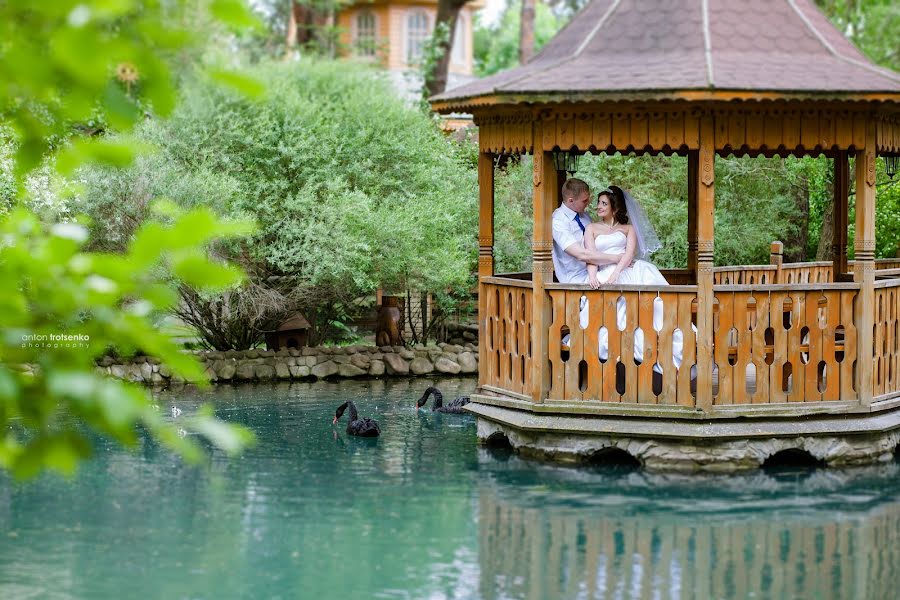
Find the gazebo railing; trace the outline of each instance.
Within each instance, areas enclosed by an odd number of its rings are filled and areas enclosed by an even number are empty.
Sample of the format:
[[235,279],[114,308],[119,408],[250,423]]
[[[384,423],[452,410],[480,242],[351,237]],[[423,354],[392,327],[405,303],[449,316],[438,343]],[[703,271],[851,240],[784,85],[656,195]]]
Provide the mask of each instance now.
[[488,278],[481,281],[480,292],[483,296],[480,303],[484,311],[480,341],[480,384],[491,386],[516,394],[527,396],[531,394],[532,360],[532,281],[509,278]]
[[[583,406],[661,405],[696,408],[697,286],[615,286],[594,290],[582,285],[545,284],[543,293],[549,316],[547,328],[548,355],[536,356],[532,283],[524,273],[481,278],[482,331],[480,385],[527,401],[535,398],[533,361],[542,361],[547,375],[546,394],[538,401]],[[716,408],[731,405],[756,406],[859,401],[858,336],[859,284],[830,282],[766,284],[738,277],[739,284],[713,285],[712,403]],[[875,282],[872,393],[873,402],[900,400],[900,276]],[[891,259],[880,262],[885,274],[894,268]],[[732,273],[754,273],[754,268],[734,269]],[[765,266],[756,273],[771,273]]]
[[879,396],[888,397],[900,393],[900,278],[875,282],[874,350],[873,378],[874,386],[873,394],[877,400]]
[[739,286],[714,286],[714,381],[713,392],[715,404],[772,404],[789,402],[844,401],[857,399],[855,375],[857,353],[854,302],[859,287],[854,284],[787,285]]
[[[547,284],[551,311],[547,364],[550,371],[549,401],[589,401],[609,403],[660,404],[691,406],[695,403],[691,390],[691,366],[695,363],[696,341],[693,329],[697,286],[615,286],[599,290],[577,289],[559,284]],[[681,368],[675,367],[676,354]]]

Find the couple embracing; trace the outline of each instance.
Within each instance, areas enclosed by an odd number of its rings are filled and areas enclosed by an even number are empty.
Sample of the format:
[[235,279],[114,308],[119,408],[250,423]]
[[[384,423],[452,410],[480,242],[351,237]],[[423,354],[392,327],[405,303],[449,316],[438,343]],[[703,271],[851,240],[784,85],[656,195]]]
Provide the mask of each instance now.
[[[655,265],[645,259],[661,245],[651,223],[642,209],[627,192],[616,186],[610,186],[598,194],[596,208],[598,220],[594,223],[586,212],[591,196],[589,186],[582,180],[570,178],[562,186],[563,202],[552,215],[553,250],[552,255],[556,276],[560,283],[587,284],[597,290],[602,284],[643,285],[665,286],[669,284]],[[683,333],[677,329],[673,334],[673,364],[680,369],[683,355]],[[634,332],[634,359],[638,364],[642,362],[644,351],[644,332],[639,329]],[[608,331],[604,328],[598,332],[599,354],[601,361],[607,360],[609,354]],[[617,329],[624,330],[627,324],[625,300],[620,297],[617,303]],[[656,331],[662,330],[662,302],[653,302],[653,326]],[[589,320],[586,297],[581,297],[580,324],[582,329],[587,328]],[[656,373],[662,373],[662,368],[658,362],[653,368]],[[568,334],[563,340],[564,346],[569,344]]]
[[660,243],[645,213],[629,194],[617,186],[611,186],[598,194],[596,206],[598,220],[594,223],[586,211],[591,199],[589,186],[580,179],[570,178],[562,186],[563,203],[554,211],[552,218],[553,249],[552,254],[556,276],[560,283],[588,284],[596,290],[603,284],[668,285],[656,266],[646,260],[650,254],[660,248]]

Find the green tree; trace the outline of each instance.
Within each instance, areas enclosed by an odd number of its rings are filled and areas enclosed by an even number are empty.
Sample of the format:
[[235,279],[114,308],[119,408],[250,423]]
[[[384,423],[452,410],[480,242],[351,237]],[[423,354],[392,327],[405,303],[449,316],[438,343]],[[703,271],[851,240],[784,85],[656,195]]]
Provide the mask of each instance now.
[[[179,435],[151,405],[144,389],[100,376],[94,370],[94,359],[112,347],[125,356],[141,351],[164,361],[177,374],[189,380],[204,380],[198,362],[183,353],[152,326],[151,315],[173,307],[172,281],[184,282],[200,288],[223,288],[240,282],[240,272],[209,258],[203,248],[216,237],[250,234],[251,229],[245,222],[222,223],[207,208],[184,213],[169,203],[156,203],[157,218],[138,228],[120,256],[84,250],[88,231],[79,221],[44,223],[28,208],[27,176],[40,163],[69,172],[78,165],[94,161],[121,166],[129,164],[140,148],[126,138],[100,135],[93,122],[125,132],[149,112],[164,116],[175,104],[175,89],[168,62],[178,51],[192,47],[192,37],[176,18],[186,7],[180,3],[93,0],[37,3],[14,0],[0,4],[0,116],[3,207],[0,218],[0,371],[0,466],[26,477],[49,467],[69,474],[91,450],[86,427],[126,444],[134,444],[141,425],[158,440],[189,458],[200,457],[199,444]],[[227,451],[235,451],[252,438],[246,430],[218,422],[208,410],[184,422]],[[240,26],[254,22],[241,3],[234,0],[213,0],[208,4],[211,15],[227,25]],[[245,90],[251,86],[246,78],[220,71],[213,75]]]
[[[508,2],[498,23],[490,26],[483,26],[478,22],[474,31],[474,58],[476,75],[485,76],[516,66],[519,62],[520,28],[521,11],[519,2]],[[548,5],[538,1],[535,6],[534,51],[538,52],[557,32],[567,22],[556,17]]]
[[[475,174],[468,151],[446,138],[431,118],[405,106],[377,70],[343,63],[305,60],[289,64],[263,64],[249,72],[267,85],[267,95],[258,101],[224,90],[203,76],[186,83],[184,97],[169,119],[149,122],[136,132],[140,139],[162,147],[151,176],[140,163],[112,178],[103,173],[87,176],[81,210],[115,226],[97,225],[99,237],[113,237],[144,197],[164,192],[183,205],[192,203],[191,182],[199,179],[206,193],[198,199],[224,216],[255,215],[261,228],[252,239],[223,251],[245,266],[260,293],[276,292],[286,298],[279,308],[303,311],[314,327],[314,343],[334,334],[333,325],[361,295],[371,294],[376,287],[427,290],[438,295],[443,306],[452,301],[455,294],[467,292],[476,256]],[[247,322],[247,313],[231,311]]]

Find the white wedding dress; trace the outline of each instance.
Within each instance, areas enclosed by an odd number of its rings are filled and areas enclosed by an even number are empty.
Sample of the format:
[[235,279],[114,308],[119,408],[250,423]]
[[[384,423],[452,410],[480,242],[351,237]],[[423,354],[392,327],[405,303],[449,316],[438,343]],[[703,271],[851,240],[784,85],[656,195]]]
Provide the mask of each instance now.
[[[648,261],[638,259],[621,271],[614,285],[651,285],[664,286],[669,284],[657,267]],[[607,254],[625,254],[627,235],[619,230],[609,234],[595,236],[594,243],[597,251]],[[675,369],[680,368],[683,357],[683,333],[677,329],[673,334],[672,346]],[[608,330],[600,329],[598,336],[599,347],[598,352],[601,360],[606,361],[609,355]],[[634,333],[634,359],[638,362],[643,362],[644,333],[641,329]],[[663,322],[663,302],[658,299],[654,302],[653,319],[653,327],[655,331],[661,331]],[[624,330],[628,324],[624,299],[620,298],[617,304],[617,329]],[[601,284],[605,284],[616,267],[613,263],[599,268],[597,276]],[[583,305],[580,316],[581,328],[586,328],[588,324],[588,307]],[[660,368],[654,365],[654,370],[661,372]],[[637,317],[633,314],[632,319]]]
[[[669,285],[656,266],[649,262],[639,259],[634,261],[632,265],[622,270],[616,282],[617,285]],[[610,234],[595,236],[594,243],[597,251],[607,254],[625,254],[627,237],[623,231],[616,231]],[[610,264],[598,269],[598,278],[601,284],[606,283],[615,268],[615,264]]]

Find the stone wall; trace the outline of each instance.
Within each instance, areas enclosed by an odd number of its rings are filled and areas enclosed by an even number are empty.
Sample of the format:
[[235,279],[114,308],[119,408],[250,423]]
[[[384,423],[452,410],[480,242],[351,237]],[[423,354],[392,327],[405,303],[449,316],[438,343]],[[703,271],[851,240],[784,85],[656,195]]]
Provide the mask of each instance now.
[[[311,380],[329,378],[376,377],[389,376],[415,376],[436,374],[455,375],[478,375],[478,352],[477,343],[420,345],[413,348],[361,346],[304,348],[277,351],[259,350],[217,352],[213,351],[195,353],[205,366],[207,375],[212,382],[237,382],[261,380]],[[123,379],[155,385],[163,385],[182,381],[156,359],[149,357],[137,357],[125,363],[108,356],[97,362],[99,372]]]

